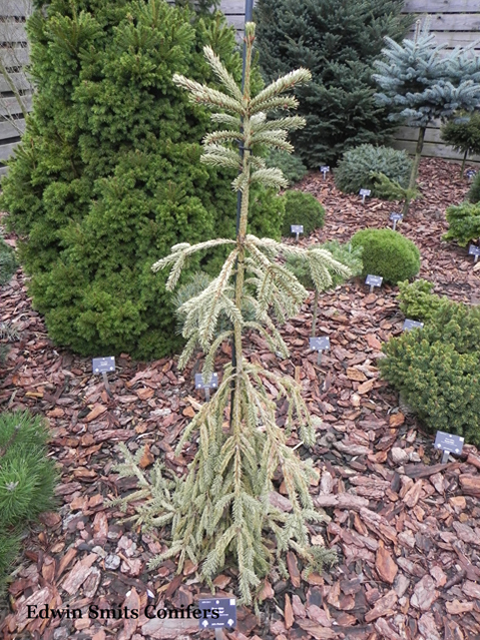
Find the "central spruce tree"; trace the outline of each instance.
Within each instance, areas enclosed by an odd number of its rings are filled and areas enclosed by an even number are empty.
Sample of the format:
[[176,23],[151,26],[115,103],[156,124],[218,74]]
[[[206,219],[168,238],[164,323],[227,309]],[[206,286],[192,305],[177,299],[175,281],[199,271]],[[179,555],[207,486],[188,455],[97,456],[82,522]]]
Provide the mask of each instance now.
[[296,151],[309,167],[316,168],[323,163],[334,164],[346,150],[365,143],[384,143],[393,132],[392,122],[387,121],[387,111],[374,103],[375,86],[371,77],[373,60],[381,53],[384,35],[400,41],[412,19],[401,15],[403,0],[308,0],[301,2],[297,0],[258,0],[255,11],[256,15],[259,59],[264,78],[269,81],[304,64],[312,73],[312,81],[305,86],[297,88],[295,93],[300,102],[299,113],[307,119],[307,128],[291,136]]
[[[170,6],[165,0],[53,0],[38,8],[28,23],[33,78],[38,88],[25,135],[2,183],[3,195],[1,208],[9,212],[9,225],[22,237],[19,259],[30,277],[29,290],[36,308],[44,315],[51,339],[84,355],[117,354],[124,351],[141,358],[160,357],[178,347],[173,304],[164,286],[165,278],[152,276],[150,266],[159,256],[166,255],[171,245],[186,239],[198,241],[211,237],[214,228],[233,238],[236,224],[228,216],[237,199],[221,173],[198,163],[201,151],[199,141],[212,127],[205,108],[190,104],[183,91],[172,83],[173,73],[184,73],[200,81],[214,80],[201,52],[204,45],[211,45],[238,79],[242,71],[241,57],[235,50],[235,37],[219,15],[198,19],[190,8]],[[282,200],[261,187],[256,192],[257,209],[251,225],[258,234],[280,236]],[[220,257],[201,257],[204,263]],[[261,82],[257,70],[255,83]]]
[[[133,456],[125,446],[120,447],[126,460],[118,469],[121,475],[138,477],[138,491],[114,502],[134,505],[136,513],[130,519],[158,529],[171,524],[171,545],[150,562],[150,568],[155,568],[168,558],[178,558],[178,573],[182,573],[186,559],[199,566],[199,572],[214,590],[213,579],[233,557],[238,570],[238,586],[243,601],[249,603],[274,564],[287,576],[285,556],[290,548],[302,559],[306,570],[318,569],[333,556],[324,546],[312,545],[307,522],[323,522],[326,515],[315,509],[308,483],[317,477],[311,461],[302,460],[286,442],[293,429],[303,445],[310,446],[315,442],[315,423],[301,395],[301,387],[293,378],[265,368],[262,363],[248,357],[245,350],[252,332],[263,336],[271,352],[289,356],[278,326],[297,313],[308,292],[285,265],[285,258],[296,256],[307,265],[316,288],[322,290],[332,285],[332,274],[347,277],[352,273],[323,248],[303,248],[248,234],[249,201],[252,185],[261,183],[284,189],[286,180],[279,168],[269,168],[258,152],[258,145],[293,151],[286,134],[305,125],[304,118],[284,114],[299,104],[286,92],[311,78],[308,70],[300,68],[282,77],[258,93],[252,91],[250,71],[255,30],[255,23],[245,23],[245,79],[241,90],[211,48],[205,47],[206,58],[223,86],[222,92],[178,74],[173,80],[189,92],[193,102],[209,106],[218,129],[205,137],[202,161],[210,165],[236,168],[238,174],[231,186],[242,193],[236,240],[218,237],[196,245],[185,242],[172,246],[170,254],[151,266],[155,272],[170,267],[167,289],[173,289],[190,258],[214,246],[224,246],[229,252],[218,274],[201,293],[186,301],[181,310],[185,318],[183,333],[188,342],[178,364],[184,366],[198,345],[206,354],[203,375],[209,381],[217,352],[225,341],[233,341],[235,357],[224,367],[222,379],[213,398],[203,405],[183,433],[176,449],[176,455],[199,434],[197,451],[185,476],[178,478],[157,462],[149,478],[141,469],[140,454]],[[291,506],[281,509],[272,496],[272,492],[282,480]],[[277,406],[284,401],[289,404],[283,429],[277,422]],[[228,318],[230,324],[216,336],[222,316]],[[278,118],[267,121],[266,114],[283,110]]]

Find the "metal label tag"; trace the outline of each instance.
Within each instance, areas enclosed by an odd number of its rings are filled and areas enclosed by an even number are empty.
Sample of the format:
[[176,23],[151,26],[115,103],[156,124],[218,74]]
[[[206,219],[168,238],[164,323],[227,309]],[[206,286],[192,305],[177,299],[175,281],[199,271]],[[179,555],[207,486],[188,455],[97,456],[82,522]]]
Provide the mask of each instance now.
[[366,278],[365,282],[367,285],[374,286],[381,286],[381,285],[383,281],[383,277],[369,274]]
[[451,453],[454,453],[458,455],[462,453],[464,442],[464,438],[459,436],[439,431],[437,431],[434,447],[438,449]]
[[328,336],[323,336],[321,337],[311,337],[309,340],[310,348],[314,350],[321,351],[330,349],[330,341]]
[[293,233],[298,234],[303,233],[304,229],[303,225],[291,225],[291,233]]
[[471,179],[472,178],[476,175],[477,172],[474,170],[471,169],[466,171],[466,176]]
[[470,245],[469,248],[468,253],[469,255],[480,256],[480,247],[475,245]]
[[[199,625],[200,629],[217,628],[225,628],[234,629],[237,621],[236,602],[236,598],[213,598],[199,600],[199,609],[203,611],[205,617],[199,620]],[[215,610],[219,617],[213,617],[212,614]]]
[[92,358],[92,367],[93,373],[98,373],[111,372],[115,371],[115,357],[106,357],[102,358]]
[[370,196],[371,194],[371,190],[369,189],[360,189],[359,194],[361,196]]
[[209,389],[213,388],[214,389],[218,388],[218,374],[213,372],[209,382],[207,383],[204,382],[202,374],[198,373],[199,374],[195,374],[195,387],[198,389]]
[[328,166],[320,166],[320,171],[326,173],[330,171],[330,167]]
[[421,330],[424,326],[424,323],[422,322],[409,319],[405,319],[403,326],[403,330],[411,330],[415,328],[420,328]]
[[389,219],[392,221],[399,221],[403,219],[403,215],[398,213],[393,212],[391,213],[390,214]]

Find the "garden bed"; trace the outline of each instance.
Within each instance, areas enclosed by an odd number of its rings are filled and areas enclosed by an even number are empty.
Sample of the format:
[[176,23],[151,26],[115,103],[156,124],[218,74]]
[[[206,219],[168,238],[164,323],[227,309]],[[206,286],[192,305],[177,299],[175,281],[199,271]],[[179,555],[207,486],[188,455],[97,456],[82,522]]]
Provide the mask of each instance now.
[[[360,278],[321,296],[318,333],[329,336],[331,347],[318,366],[316,354],[308,349],[312,312],[310,301],[299,316],[282,330],[292,358],[277,362],[259,337],[253,338],[249,354],[267,367],[300,379],[311,412],[324,420],[311,454],[321,474],[320,484],[312,489],[317,507],[325,508],[332,521],[311,531],[338,551],[339,561],[331,571],[306,577],[294,553],[287,556],[290,580],[273,575],[263,585],[260,623],[249,609],[240,609],[237,631],[227,636],[233,640],[291,640],[299,638],[410,639],[473,638],[480,634],[480,453],[467,444],[461,457],[442,466],[431,436],[424,433],[415,417],[399,406],[397,395],[379,378],[375,363],[381,352],[381,343],[402,332],[403,317],[396,302],[395,288],[385,286],[371,294]],[[111,468],[119,460],[118,443],[124,441],[132,451],[143,448],[142,465],[147,469],[160,454],[168,467],[181,474],[195,453],[192,445],[177,459],[173,452],[177,438],[203,399],[192,384],[196,368],[178,372],[175,358],[146,363],[133,362],[126,354],[117,358],[117,371],[110,376],[111,397],[101,378],[91,373],[91,361],[54,348],[46,335],[42,320],[31,307],[20,271],[0,293],[2,320],[12,320],[21,332],[20,341],[13,344],[0,383],[0,409],[28,408],[49,418],[53,434],[50,452],[61,468],[62,482],[58,488],[60,512],[43,516],[45,527],[31,532],[26,541],[26,554],[10,585],[10,602],[0,614],[0,637],[131,639],[199,637],[196,620],[186,623],[145,618],[97,620],[84,615],[81,619],[27,619],[27,605],[88,610],[91,603],[103,609],[159,607],[194,603],[208,588],[195,579],[195,567],[188,563],[182,576],[175,576],[175,564],[168,560],[157,571],[147,572],[146,564],[162,547],[161,531],[146,535],[118,521],[119,510],[106,506],[107,499],[127,493],[135,483],[118,477]],[[436,283],[435,292],[471,304],[480,304],[480,276],[466,250],[440,241],[446,230],[445,208],[462,201],[469,185],[459,176],[459,165],[425,158],[420,171],[423,198],[412,204],[410,214],[398,229],[419,246],[423,262],[419,276]],[[298,187],[317,196],[326,209],[325,227],[300,243],[336,239],[346,242],[359,228],[386,226],[395,204],[373,199],[362,206],[360,197],[341,195],[330,177],[310,173]],[[236,592],[235,572],[226,571],[215,580],[221,596]]]

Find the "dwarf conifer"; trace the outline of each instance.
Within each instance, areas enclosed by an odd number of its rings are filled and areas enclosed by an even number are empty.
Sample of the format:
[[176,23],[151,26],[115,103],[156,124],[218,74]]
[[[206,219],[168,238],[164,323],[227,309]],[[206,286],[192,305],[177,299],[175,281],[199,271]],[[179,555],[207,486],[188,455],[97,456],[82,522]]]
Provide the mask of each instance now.
[[463,154],[461,169],[461,175],[463,175],[468,154],[480,154],[480,113],[476,112],[472,114],[460,114],[445,124],[441,130],[441,136],[443,141],[450,145],[457,151]]
[[[209,46],[205,48],[206,58],[223,86],[221,92],[180,75],[173,77],[177,85],[189,91],[192,101],[213,108],[212,120],[220,127],[204,139],[203,162],[215,166],[230,167],[239,172],[232,186],[243,195],[236,239],[218,238],[195,244],[184,242],[172,247],[170,255],[155,263],[152,270],[171,269],[166,288],[173,290],[187,261],[198,252],[222,245],[230,251],[219,273],[200,294],[184,302],[183,334],[188,343],[179,361],[184,366],[197,345],[207,354],[202,372],[205,380],[210,379],[216,353],[226,340],[233,340],[236,355],[223,371],[223,378],[213,398],[203,405],[185,430],[176,449],[178,453],[199,434],[198,449],[185,478],[168,480],[157,463],[149,480],[127,448],[122,447],[127,462],[119,467],[123,475],[137,475],[140,490],[124,501],[136,504],[136,520],[155,528],[171,523],[172,546],[150,564],[155,567],[168,557],[178,557],[179,572],[187,559],[201,566],[201,574],[210,583],[232,556],[238,566],[239,588],[243,601],[248,602],[275,560],[284,572],[286,551],[293,548],[307,565],[317,567],[331,556],[322,546],[311,546],[306,522],[324,520],[326,516],[314,509],[308,486],[316,474],[311,461],[304,461],[285,443],[293,430],[307,447],[315,441],[315,427],[296,381],[287,376],[279,377],[246,357],[244,349],[249,331],[263,336],[273,353],[289,354],[277,325],[297,312],[308,293],[284,263],[286,256],[299,256],[308,262],[314,285],[321,290],[332,284],[332,271],[347,277],[351,272],[323,248],[304,249],[247,233],[250,187],[258,182],[278,188],[286,184],[280,169],[269,168],[255,150],[259,144],[291,151],[293,146],[287,141],[287,132],[305,125],[302,117],[286,115],[268,121],[267,114],[297,107],[298,101],[284,93],[310,78],[310,72],[302,68],[288,73],[255,95],[251,89],[251,63],[255,24],[246,23],[246,78],[242,91]],[[291,507],[283,511],[270,500],[275,483],[283,480]],[[276,411],[279,399],[289,402],[284,429],[277,426]],[[215,330],[220,316],[227,316],[231,325],[218,336]],[[276,400],[267,391],[276,388]],[[242,311],[248,306],[249,318]],[[139,506],[142,496],[147,501]]]

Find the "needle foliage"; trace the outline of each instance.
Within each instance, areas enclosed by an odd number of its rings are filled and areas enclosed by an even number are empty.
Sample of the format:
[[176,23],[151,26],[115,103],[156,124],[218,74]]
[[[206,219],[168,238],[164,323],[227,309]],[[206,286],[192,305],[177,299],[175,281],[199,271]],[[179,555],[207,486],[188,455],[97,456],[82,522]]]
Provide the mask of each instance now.
[[[170,6],[165,0],[52,0],[30,18],[27,26],[32,49],[31,70],[37,89],[24,136],[2,180],[1,208],[9,213],[7,222],[21,237],[18,257],[28,276],[29,293],[37,310],[44,315],[50,337],[58,344],[85,355],[126,352],[140,359],[160,357],[182,346],[174,330],[175,316],[170,294],[165,291],[165,278],[151,274],[151,264],[159,257],[167,255],[172,245],[188,239],[196,243],[211,237],[215,228],[226,237],[235,236],[235,221],[228,215],[237,200],[221,172],[199,163],[201,137],[212,128],[207,111],[188,102],[186,94],[171,81],[175,72],[193,76],[198,82],[216,82],[201,52],[205,43],[215,47],[233,76],[241,77],[242,60],[235,48],[235,36],[220,14],[199,18],[187,7]],[[254,198],[257,214],[250,218],[252,232],[280,237],[282,201],[257,185]],[[202,256],[203,268],[208,269],[215,255]],[[258,71],[253,72],[256,85],[262,84]]]
[[[224,341],[232,339],[236,355],[223,371],[223,377],[213,398],[204,404],[185,430],[176,449],[178,453],[198,436],[198,448],[185,478],[167,478],[158,463],[148,479],[133,456],[123,446],[126,462],[119,467],[123,475],[137,475],[140,490],[126,499],[136,505],[135,519],[145,525],[158,528],[171,523],[171,545],[151,563],[154,568],[167,558],[176,556],[180,572],[187,558],[200,567],[201,576],[210,583],[227,562],[234,561],[238,569],[239,589],[243,602],[251,602],[262,579],[275,563],[285,572],[285,551],[293,548],[309,568],[318,568],[333,556],[323,547],[310,544],[307,522],[322,522],[327,516],[314,509],[308,485],[317,475],[311,461],[303,460],[286,443],[293,431],[307,447],[315,442],[315,426],[296,381],[287,376],[280,377],[245,357],[244,344],[249,332],[256,332],[265,338],[273,353],[289,354],[277,326],[297,312],[308,293],[283,261],[293,254],[309,261],[312,280],[321,291],[332,281],[331,270],[348,277],[351,272],[324,249],[304,249],[247,233],[250,186],[259,183],[277,188],[285,186],[285,178],[279,169],[267,167],[261,157],[252,152],[256,143],[290,151],[287,132],[305,125],[302,117],[286,115],[267,121],[267,112],[296,108],[297,100],[285,93],[311,78],[308,70],[301,68],[283,76],[253,96],[251,92],[250,76],[255,24],[246,23],[246,66],[244,88],[240,89],[210,47],[205,48],[206,58],[224,87],[221,92],[177,74],[173,80],[189,92],[192,101],[210,107],[219,129],[205,137],[202,161],[210,165],[234,168],[239,172],[232,186],[243,194],[236,239],[219,238],[193,245],[186,242],[173,246],[170,255],[156,262],[152,270],[170,269],[166,287],[173,290],[190,256],[219,245],[230,251],[219,273],[200,294],[185,301],[183,335],[188,342],[179,362],[184,366],[198,345],[206,354],[203,377],[209,379],[216,353]],[[291,508],[283,512],[269,499],[276,482],[284,482]],[[277,402],[287,399],[289,405],[284,429],[276,423]],[[230,328],[216,336],[217,320],[222,316],[229,318]],[[254,318],[247,319],[242,311],[247,305]]]

